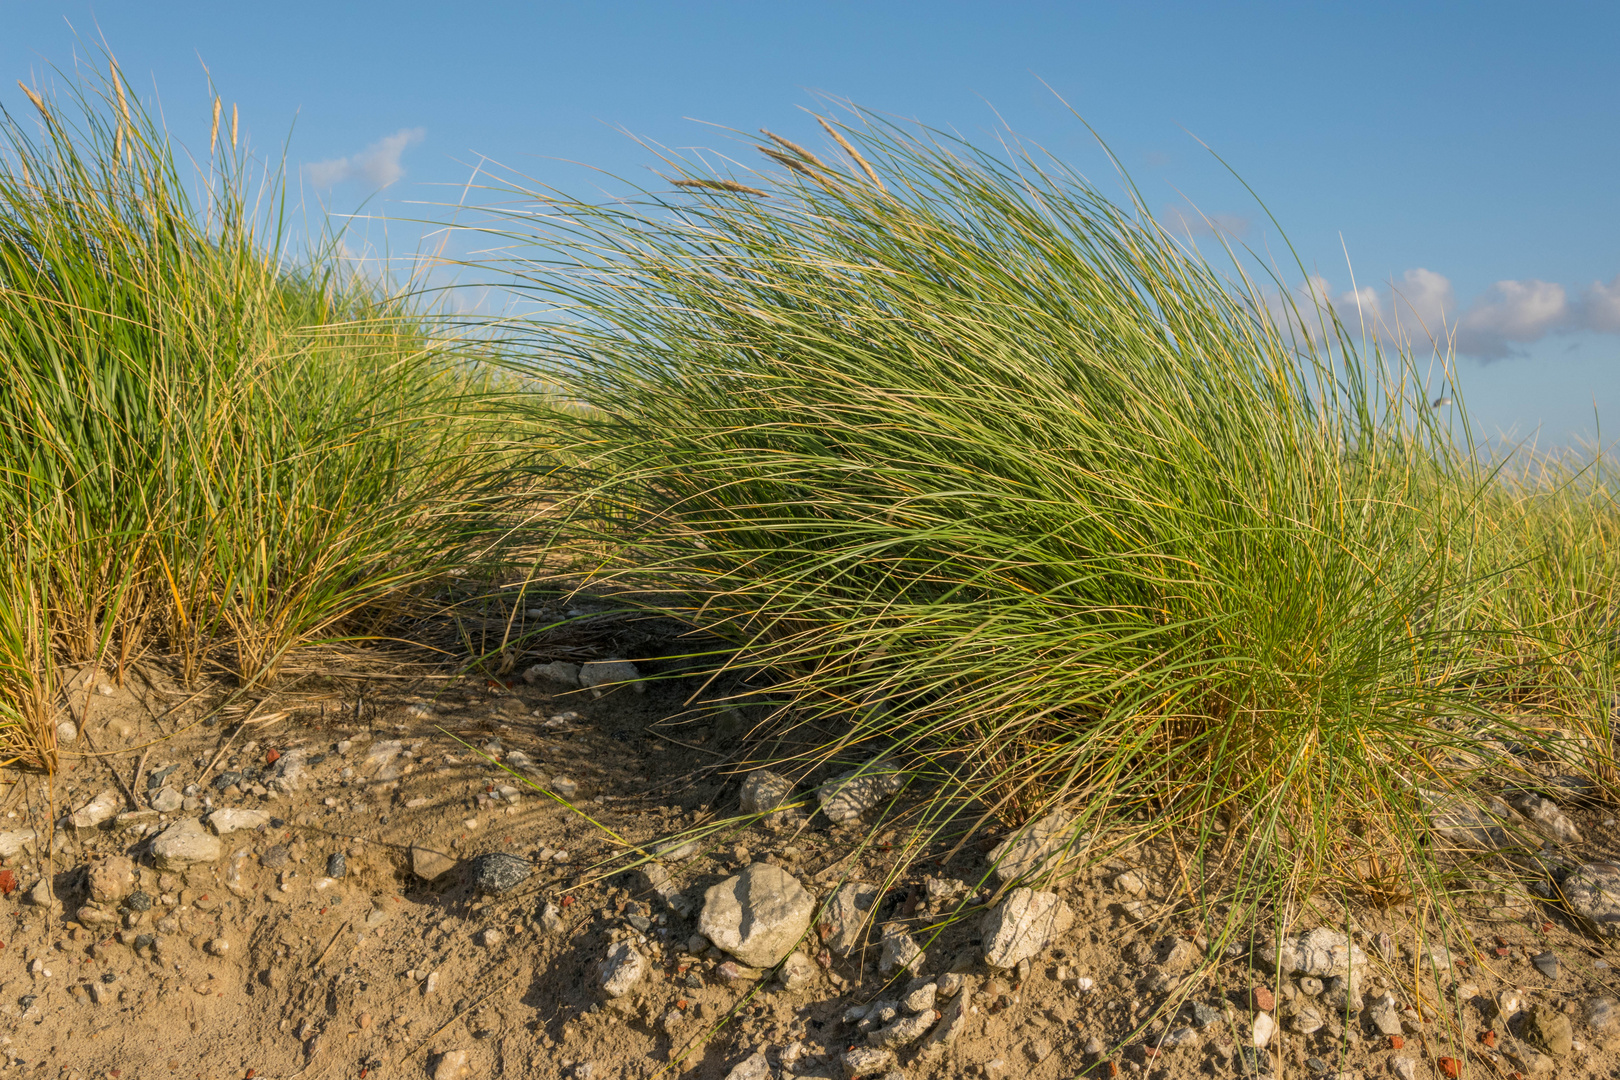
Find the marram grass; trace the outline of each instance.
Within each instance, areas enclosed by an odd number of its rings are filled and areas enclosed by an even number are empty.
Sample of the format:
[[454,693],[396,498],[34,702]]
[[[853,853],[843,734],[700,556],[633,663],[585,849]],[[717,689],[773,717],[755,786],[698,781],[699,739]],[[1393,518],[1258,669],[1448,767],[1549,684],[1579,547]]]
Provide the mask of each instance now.
[[118,677],[143,659],[174,667],[188,683],[217,677],[242,687],[272,679],[289,652],[310,641],[375,632],[411,589],[478,556],[476,483],[490,432],[479,425],[492,384],[461,348],[398,294],[345,270],[332,238],[317,238],[309,252],[289,251],[281,224],[283,191],[276,171],[256,165],[239,142],[238,117],[215,100],[211,156],[196,176],[180,169],[169,140],[109,61],[106,71],[65,76],[66,96],[26,87],[29,114],[0,118],[0,512],[0,756],[52,768],[62,665],[97,664]]
[[1355,339],[1327,312],[1273,317],[1265,282],[1222,272],[1159,226],[1134,197],[1120,204],[1056,161],[1019,151],[1000,154],[860,113],[830,130],[843,166],[770,133],[756,142],[767,170],[736,180],[669,158],[671,191],[591,204],[511,184],[514,209],[488,226],[519,252],[503,266],[552,309],[524,327],[539,375],[564,389],[543,468],[560,502],[558,547],[589,553],[570,569],[595,586],[642,597],[728,640],[739,665],[772,672],[773,725],[815,745],[781,768],[892,753],[916,770],[909,848],[916,855],[989,819],[1020,827],[1059,807],[1076,814],[1077,866],[1150,836],[1175,846],[1189,905],[1228,912],[1227,927],[1264,906],[1285,922],[1299,903],[1441,895],[1457,864],[1432,846],[1429,808],[1476,783],[1504,740],[1565,755],[1572,770],[1611,781],[1616,509],[1603,481],[1506,483],[1462,435],[1441,429],[1408,353]]

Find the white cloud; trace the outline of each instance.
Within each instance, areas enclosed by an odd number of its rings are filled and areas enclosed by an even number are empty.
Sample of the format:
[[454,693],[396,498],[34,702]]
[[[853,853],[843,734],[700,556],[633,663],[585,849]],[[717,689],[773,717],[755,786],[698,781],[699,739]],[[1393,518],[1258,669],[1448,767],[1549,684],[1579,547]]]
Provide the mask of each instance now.
[[1532,279],[1525,281],[1504,280],[1496,283],[1464,312],[1457,323],[1456,346],[1458,352],[1486,359],[1496,359],[1511,355],[1515,345],[1532,343],[1556,331],[1575,328],[1564,286]]
[[373,189],[387,187],[402,178],[405,172],[400,159],[406,148],[422,141],[425,136],[425,129],[418,127],[401,130],[374,143],[352,157],[347,157],[306,164],[302,167],[304,175],[312,185],[322,188],[330,187],[344,181],[361,180]]
[[1573,300],[1564,285],[1535,279],[1499,281],[1465,306],[1458,303],[1452,283],[1443,275],[1421,267],[1407,271],[1384,291],[1368,285],[1337,293],[1327,279],[1315,274],[1299,284],[1292,299],[1298,313],[1289,311],[1283,296],[1269,295],[1265,301],[1274,319],[1314,338],[1322,332],[1316,313],[1331,310],[1352,334],[1358,329],[1424,352],[1431,346],[1488,361],[1515,355],[1524,347],[1555,334],[1577,332],[1620,333],[1620,275],[1607,283],[1595,282]]
[[1607,283],[1593,282],[1584,293],[1579,303],[1579,316],[1583,328],[1597,332],[1620,333],[1620,274]]

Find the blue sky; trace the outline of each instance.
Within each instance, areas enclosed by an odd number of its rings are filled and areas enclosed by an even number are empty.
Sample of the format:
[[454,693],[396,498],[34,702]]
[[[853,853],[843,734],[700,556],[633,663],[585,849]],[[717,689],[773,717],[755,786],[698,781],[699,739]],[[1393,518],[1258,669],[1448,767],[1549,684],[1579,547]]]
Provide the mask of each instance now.
[[[1192,201],[1257,247],[1277,249],[1278,237],[1251,198],[1198,143],[1218,151],[1266,201],[1329,299],[1353,316],[1352,266],[1362,311],[1448,320],[1457,328],[1459,380],[1480,425],[1556,443],[1593,432],[1594,402],[1609,438],[1620,432],[1620,11],[1614,3],[1117,3],[531,3],[249,4],[0,0],[0,103],[15,112],[24,102],[15,85],[73,63],[76,39],[104,36],[143,95],[158,94],[176,137],[200,150],[206,145],[209,102],[204,65],[259,152],[276,154],[285,139],[306,198],[338,210],[420,217],[424,202],[453,201],[480,155],[582,194],[592,182],[571,160],[640,180],[652,157],[623,131],[672,147],[726,147],[724,128],[769,128],[817,147],[825,141],[801,110],[821,92],[987,140],[1001,120],[1108,185],[1113,183],[1089,136],[1059,101],[1060,94],[1111,143],[1161,214]],[[410,250],[420,230],[400,221],[386,227],[390,248]],[[363,235],[380,244],[385,226],[372,219]]]

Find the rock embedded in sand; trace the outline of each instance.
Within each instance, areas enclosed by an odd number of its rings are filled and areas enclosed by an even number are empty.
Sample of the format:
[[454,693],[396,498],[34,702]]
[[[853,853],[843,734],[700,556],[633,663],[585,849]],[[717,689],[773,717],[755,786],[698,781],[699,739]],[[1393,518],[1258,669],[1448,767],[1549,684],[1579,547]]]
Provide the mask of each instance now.
[[183,797],[170,786],[163,786],[149,796],[149,805],[151,809],[160,813],[172,813],[180,809],[184,802]]
[[897,763],[884,759],[878,759],[823,783],[817,788],[816,795],[822,814],[835,825],[857,821],[905,786],[909,776]]
[[872,909],[882,892],[875,886],[858,882],[846,882],[835,890],[828,902],[818,924],[818,933],[824,946],[839,956],[846,957],[860,945],[865,936],[866,927],[872,916]]
[[895,1055],[892,1049],[860,1046],[849,1049],[840,1056],[839,1063],[847,1080],[859,1080],[859,1078],[881,1075],[893,1067],[895,1063]]
[[471,882],[479,893],[487,895],[500,895],[510,891],[528,879],[533,873],[533,864],[519,856],[504,852],[494,852],[480,855],[473,859],[469,867]]
[[1392,994],[1385,993],[1373,999],[1369,1009],[1370,1020],[1380,1033],[1387,1036],[1397,1036],[1402,1034],[1401,1011]]
[[550,663],[533,665],[522,673],[523,681],[531,685],[541,682],[552,682],[567,688],[576,688],[580,687],[580,666],[562,661],[555,661]]
[[1556,803],[1534,794],[1526,793],[1515,798],[1512,802],[1513,807],[1523,814],[1530,828],[1545,838],[1557,843],[1573,844],[1582,841],[1578,827],[1561,811]]
[[1572,1050],[1572,1026],[1570,1018],[1549,1004],[1539,1004],[1530,1014],[1523,1027],[1523,1036],[1527,1041],[1557,1057],[1567,1056]]
[[1620,865],[1605,862],[1585,864],[1564,879],[1560,886],[1569,910],[1598,935],[1612,939],[1620,938]]
[[627,942],[619,942],[608,951],[600,969],[599,984],[609,998],[620,998],[628,994],[641,979],[648,967],[648,960]]
[[37,831],[31,828],[0,832],[0,858],[8,859],[13,858],[25,850],[30,849],[36,844],[38,837]]
[[1005,969],[1015,967],[1020,961],[1037,956],[1073,925],[1074,917],[1070,908],[1055,893],[1016,888],[983,918],[982,931],[985,960],[990,967]]
[[989,856],[997,880],[1002,883],[1021,880],[1032,881],[1056,873],[1069,858],[1081,836],[1079,822],[1075,815],[1067,811],[1057,810],[1019,829],[990,852]]
[[1534,845],[1526,842],[1532,830],[1527,821],[1502,799],[1493,796],[1478,804],[1455,798],[1441,800],[1431,814],[1431,825],[1437,835],[1461,847],[1487,851],[1493,851]]
[[217,862],[223,853],[223,846],[219,838],[206,830],[198,818],[185,818],[171,825],[152,841],[151,848],[157,868],[161,870],[183,869],[199,864]]
[[902,924],[888,923],[881,928],[881,948],[879,960],[879,973],[886,978],[903,969],[914,976],[919,975],[926,960],[926,954],[916,943]]
[[791,992],[799,992],[814,984],[818,976],[818,968],[812,960],[800,952],[796,951],[789,954],[782,963],[777,977],[784,990]]
[[208,815],[207,824],[216,835],[224,835],[240,830],[254,829],[269,825],[271,815],[266,811],[250,809],[228,808],[220,808]]
[[926,1035],[936,1022],[935,1014],[931,1011],[925,1014],[904,1016],[879,1029],[868,1032],[867,1040],[873,1046],[898,1050],[912,1044]]
[[68,816],[68,824],[76,829],[89,829],[94,828],[111,819],[117,814],[122,803],[121,797],[116,791],[109,789],[101,793],[88,803]]
[[470,1072],[467,1050],[449,1050],[438,1057],[432,1076],[432,1080],[461,1080]]
[[714,944],[750,966],[773,967],[793,949],[808,928],[815,911],[814,897],[793,877],[775,865],[754,862],[741,873],[707,889],[697,929]]
[[1255,1015],[1251,1031],[1252,1046],[1264,1049],[1270,1042],[1276,1031],[1276,1023],[1268,1013],[1260,1012]]
[[92,901],[99,904],[116,904],[128,896],[135,884],[134,862],[126,856],[116,855],[94,860],[88,865],[86,877],[88,888]]
[[633,663],[618,658],[610,658],[598,661],[590,661],[580,666],[578,677],[579,686],[591,690],[593,697],[600,697],[610,689],[627,684],[638,694],[645,693],[645,686],[640,672]]
[[431,881],[435,880],[451,870],[457,865],[457,860],[451,856],[414,844],[410,850],[411,873],[424,880]]
[[743,814],[750,815],[764,815],[767,824],[780,824],[804,815],[795,807],[782,808],[793,800],[794,785],[789,779],[769,770],[759,769],[750,773],[743,783],[740,795],[740,807]]
[[1269,943],[1260,950],[1260,959],[1268,965],[1287,974],[1321,977],[1340,975],[1352,976],[1354,982],[1367,964],[1366,954],[1349,940],[1346,934],[1323,926],[1300,934],[1285,936],[1276,942]]
[[764,1051],[756,1051],[729,1070],[724,1080],[772,1080],[772,1072]]

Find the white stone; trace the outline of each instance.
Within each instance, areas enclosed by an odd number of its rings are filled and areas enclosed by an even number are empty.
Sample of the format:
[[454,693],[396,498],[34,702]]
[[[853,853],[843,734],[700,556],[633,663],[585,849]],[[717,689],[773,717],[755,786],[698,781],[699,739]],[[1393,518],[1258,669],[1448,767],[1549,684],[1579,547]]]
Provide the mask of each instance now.
[[0,858],[11,859],[25,850],[33,848],[38,840],[37,830],[30,828],[0,832]]
[[725,1080],[772,1080],[772,1072],[764,1051],[756,1051],[727,1072]]
[[903,789],[908,779],[908,774],[892,761],[874,760],[861,767],[827,781],[818,787],[816,794],[823,815],[835,825],[856,821],[894,794]]
[[94,828],[111,819],[117,814],[121,805],[121,798],[116,791],[109,789],[99,794],[91,801],[70,815],[69,824],[76,829],[85,829]]
[[215,862],[223,855],[223,846],[219,838],[206,830],[197,818],[185,818],[173,824],[152,841],[151,848],[157,868],[165,870],[182,869],[198,864]]
[[926,954],[916,943],[902,925],[897,923],[889,923],[882,926],[881,947],[879,962],[879,973],[887,978],[903,968],[914,976],[919,975],[926,960]]
[[1300,934],[1286,936],[1276,943],[1269,943],[1260,950],[1260,958],[1269,965],[1290,974],[1313,976],[1319,978],[1339,975],[1358,976],[1367,963],[1367,957],[1359,947],[1351,943],[1345,934],[1325,927],[1320,927]]
[[553,682],[568,688],[576,688],[580,687],[580,666],[561,661],[555,661],[550,663],[534,665],[524,671],[522,677],[527,684],[533,684],[543,681]]
[[238,830],[253,829],[268,825],[271,815],[265,811],[251,809],[221,808],[213,811],[207,818],[208,827],[217,835],[225,835]]
[[1264,1048],[1269,1044],[1276,1030],[1276,1024],[1272,1017],[1264,1012],[1258,1012],[1254,1019],[1251,1033],[1253,1045],[1258,1048]]
[[999,904],[986,915],[982,925],[983,944],[986,963],[991,967],[1005,969],[1015,967],[1020,961],[1037,956],[1073,925],[1074,917],[1070,908],[1055,893],[1016,888]]
[[71,720],[64,720],[56,725],[56,741],[59,746],[70,745],[75,742],[78,736],[78,728]]
[[739,874],[707,889],[697,929],[709,940],[744,963],[756,967],[773,967],[793,949],[810,925],[815,909],[814,897],[793,877],[775,865],[755,862]]
[[1561,810],[1554,802],[1533,794],[1524,794],[1513,800],[1513,806],[1523,814],[1530,827],[1544,837],[1555,842],[1571,844],[1581,842],[1581,835],[1578,828]]
[[837,888],[824,909],[818,925],[818,933],[824,946],[841,957],[846,956],[860,946],[871,918],[873,906],[881,895],[878,887],[858,882],[847,882]]
[[640,672],[633,663],[619,659],[610,658],[605,660],[588,662],[580,666],[578,678],[580,686],[591,690],[593,697],[600,697],[609,690],[621,685],[628,685],[638,694],[645,693],[645,686]]
[[1025,880],[1035,883],[1037,878],[1054,876],[1074,853],[1080,834],[1076,816],[1067,811],[1057,810],[1023,826],[991,851],[989,856],[998,882]]
[[152,810],[162,813],[172,813],[180,809],[183,804],[183,797],[171,786],[165,785],[155,792],[148,796],[149,804]]
[[600,971],[599,982],[604,992],[611,998],[619,998],[628,994],[641,979],[648,967],[648,961],[643,955],[625,941],[614,945],[608,952]]
[[440,1055],[434,1069],[432,1080],[462,1080],[470,1071],[467,1051],[458,1049],[448,1051]]
[[1562,882],[1561,889],[1570,910],[1596,934],[1613,939],[1620,938],[1620,865],[1605,862],[1582,865]]

